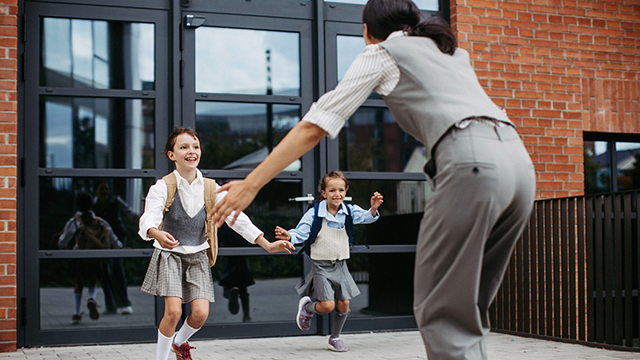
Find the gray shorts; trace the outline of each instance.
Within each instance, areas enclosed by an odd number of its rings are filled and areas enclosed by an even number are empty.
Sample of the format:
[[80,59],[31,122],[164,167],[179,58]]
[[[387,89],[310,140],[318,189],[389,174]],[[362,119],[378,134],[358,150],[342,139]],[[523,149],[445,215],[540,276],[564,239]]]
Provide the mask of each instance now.
[[189,303],[196,299],[206,299],[214,303],[213,282],[208,258],[206,254],[206,250],[193,254],[184,254],[161,250],[156,248],[151,258],[141,289],[143,292],[162,297],[177,297],[181,298],[183,303]]
[[356,284],[349,271],[345,260],[339,260],[334,262],[322,260],[312,260],[311,271],[296,287],[298,294],[302,296],[310,296],[319,301],[348,300],[358,296],[360,292]]

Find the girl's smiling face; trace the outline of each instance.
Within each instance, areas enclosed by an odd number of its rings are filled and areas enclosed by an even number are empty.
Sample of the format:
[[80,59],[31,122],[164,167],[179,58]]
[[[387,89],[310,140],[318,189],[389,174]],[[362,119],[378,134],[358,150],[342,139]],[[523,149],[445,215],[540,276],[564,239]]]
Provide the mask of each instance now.
[[175,143],[173,147],[173,150],[167,153],[170,160],[174,161],[176,168],[179,172],[192,170],[198,167],[201,153],[200,143],[198,139],[186,133],[183,133],[176,137]]
[[346,195],[347,189],[345,181],[341,179],[337,178],[333,178],[328,181],[324,190],[322,190],[322,195],[327,201],[328,207],[336,209],[343,202]]

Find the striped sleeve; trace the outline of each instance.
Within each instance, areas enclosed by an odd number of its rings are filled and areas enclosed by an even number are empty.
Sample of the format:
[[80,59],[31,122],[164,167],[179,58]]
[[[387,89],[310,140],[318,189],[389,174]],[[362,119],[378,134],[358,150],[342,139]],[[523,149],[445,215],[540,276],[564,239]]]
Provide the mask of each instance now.
[[368,97],[373,90],[383,95],[387,95],[394,89],[398,82],[400,73],[396,63],[388,52],[383,48],[377,45],[369,45],[358,55],[334,90],[328,92],[315,102],[302,120],[315,124],[327,132],[332,139],[336,137],[345,123]]

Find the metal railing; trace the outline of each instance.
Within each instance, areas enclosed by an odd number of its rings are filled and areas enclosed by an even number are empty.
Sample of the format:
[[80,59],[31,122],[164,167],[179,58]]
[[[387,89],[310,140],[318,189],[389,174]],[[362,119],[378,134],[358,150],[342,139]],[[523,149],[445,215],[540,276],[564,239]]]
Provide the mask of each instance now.
[[530,221],[517,245],[500,290],[490,310],[493,329],[528,336],[533,336],[634,350],[639,351],[640,298],[638,292],[640,273],[640,225],[638,191],[536,201]]

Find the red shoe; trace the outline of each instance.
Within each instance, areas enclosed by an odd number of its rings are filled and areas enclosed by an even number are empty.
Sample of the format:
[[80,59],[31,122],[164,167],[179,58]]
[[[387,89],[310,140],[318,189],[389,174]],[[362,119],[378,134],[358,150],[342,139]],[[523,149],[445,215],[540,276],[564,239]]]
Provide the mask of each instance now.
[[188,342],[186,342],[180,346],[178,346],[174,343],[172,343],[172,350],[175,354],[177,360],[194,360],[192,359],[190,350],[196,348],[191,346],[190,346]]

